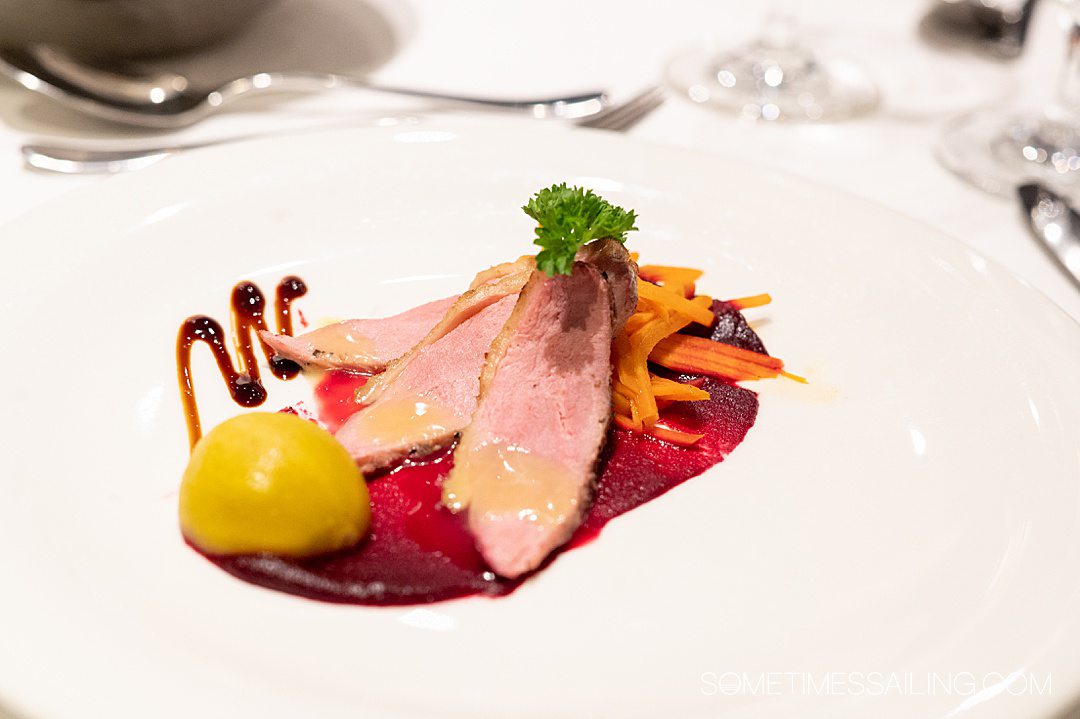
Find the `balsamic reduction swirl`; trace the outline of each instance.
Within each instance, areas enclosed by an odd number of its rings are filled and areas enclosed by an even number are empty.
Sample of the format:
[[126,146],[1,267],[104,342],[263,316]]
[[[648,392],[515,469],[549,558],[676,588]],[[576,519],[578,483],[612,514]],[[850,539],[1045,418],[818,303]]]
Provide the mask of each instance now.
[[[204,315],[190,316],[181,325],[177,336],[176,355],[178,380],[188,431],[189,442],[192,449],[201,436],[201,427],[191,370],[191,350],[195,343],[202,342],[209,346],[232,399],[242,407],[257,407],[266,400],[267,392],[261,381],[255,346],[257,342],[269,365],[272,374],[281,379],[291,379],[300,373],[300,367],[292,361],[276,356],[273,349],[263,341],[256,332],[268,329],[265,317],[266,299],[257,284],[244,281],[233,287],[231,298],[231,314],[234,348],[237,359],[235,364],[227,348],[224,330],[216,320]],[[274,308],[277,333],[292,335],[291,302],[307,293],[306,285],[299,277],[287,276],[276,287]]]

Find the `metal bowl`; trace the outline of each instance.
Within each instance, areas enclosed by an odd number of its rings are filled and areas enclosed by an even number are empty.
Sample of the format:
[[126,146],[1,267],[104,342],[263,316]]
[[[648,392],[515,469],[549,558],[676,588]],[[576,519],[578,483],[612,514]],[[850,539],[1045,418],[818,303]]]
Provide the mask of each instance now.
[[278,0],[0,0],[0,46],[18,47],[36,43],[49,44],[85,57],[104,59],[146,57],[190,50],[215,43],[238,31],[244,24],[274,4]]

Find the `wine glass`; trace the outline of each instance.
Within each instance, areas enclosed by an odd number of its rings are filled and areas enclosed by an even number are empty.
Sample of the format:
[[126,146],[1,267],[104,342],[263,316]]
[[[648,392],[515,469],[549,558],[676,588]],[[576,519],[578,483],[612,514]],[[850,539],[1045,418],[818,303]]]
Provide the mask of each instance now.
[[754,119],[799,122],[841,120],[865,113],[877,107],[879,96],[875,83],[861,66],[838,57],[821,53],[810,47],[800,35],[795,17],[782,3],[775,3],[757,39],[742,47],[720,53],[692,49],[676,57],[667,68],[668,82],[695,102]]
[[1058,0],[1070,13],[1065,64],[1059,79],[1056,100],[1041,110],[984,108],[963,115],[947,123],[936,147],[937,157],[945,166],[963,179],[988,192],[1011,196],[1019,185],[1030,180],[1042,182],[1067,195],[1075,196],[1080,188],[1080,0]]

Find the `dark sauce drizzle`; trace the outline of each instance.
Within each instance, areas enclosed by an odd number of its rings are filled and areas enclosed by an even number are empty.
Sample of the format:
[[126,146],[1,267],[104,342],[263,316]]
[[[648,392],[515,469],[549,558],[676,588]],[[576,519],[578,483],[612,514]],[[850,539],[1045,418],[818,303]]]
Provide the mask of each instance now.
[[[197,315],[187,318],[181,325],[178,333],[176,349],[178,380],[188,431],[189,443],[192,448],[202,435],[191,370],[191,349],[196,342],[205,342],[210,348],[233,400],[242,407],[259,407],[267,398],[266,388],[262,385],[253,337],[257,341],[270,367],[272,374],[280,379],[291,379],[299,374],[301,368],[292,361],[277,357],[272,349],[258,336],[257,331],[268,329],[265,317],[266,301],[260,287],[247,280],[234,286],[231,297],[231,321],[233,332],[233,344],[238,362],[234,362],[227,348],[224,330],[218,322],[209,316]],[[306,285],[299,277],[287,276],[276,287],[274,307],[277,333],[292,335],[291,302],[307,293]]]

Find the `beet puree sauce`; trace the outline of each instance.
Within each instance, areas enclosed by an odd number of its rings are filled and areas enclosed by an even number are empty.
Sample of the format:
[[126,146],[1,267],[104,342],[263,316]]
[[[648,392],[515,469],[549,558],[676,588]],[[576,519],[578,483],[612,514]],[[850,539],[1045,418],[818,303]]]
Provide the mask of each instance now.
[[[447,449],[368,478],[372,510],[372,532],[359,547],[327,556],[298,560],[271,556],[209,557],[221,568],[248,582],[315,599],[334,602],[385,605],[416,604],[475,594],[493,596],[509,594],[523,581],[498,578],[485,565],[462,518],[441,507],[441,484],[452,465],[452,451]],[[591,540],[609,520],[657,497],[723,460],[743,439],[756,419],[758,403],[754,392],[707,378],[702,387],[711,393],[708,401],[675,404],[663,413],[664,422],[671,427],[706,435],[693,447],[685,448],[613,428],[601,460],[601,471],[593,501],[573,539],[560,552]],[[331,371],[315,390],[320,418],[334,429],[343,422],[355,388],[363,384],[364,377]],[[713,305],[718,317],[712,338],[763,353],[764,347],[737,310],[718,302]]]

